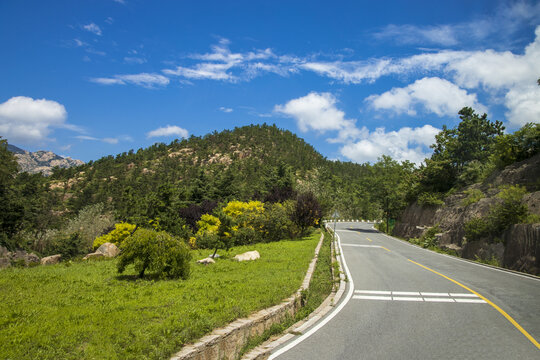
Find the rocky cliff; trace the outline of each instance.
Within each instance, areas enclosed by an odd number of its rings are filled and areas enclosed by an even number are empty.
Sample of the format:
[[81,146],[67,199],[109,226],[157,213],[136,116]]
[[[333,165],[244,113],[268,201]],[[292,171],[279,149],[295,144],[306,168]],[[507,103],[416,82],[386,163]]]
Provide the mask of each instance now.
[[45,151],[29,152],[9,144],[7,149],[14,153],[20,168],[21,172],[37,173],[41,172],[45,175],[51,175],[53,167],[57,166],[63,168],[67,168],[84,164],[84,161],[73,159],[69,157],[64,158],[50,151]]
[[[460,256],[470,259],[478,258],[488,260],[496,259],[498,263],[507,268],[536,274],[540,274],[540,224],[517,224],[512,226],[500,235],[499,241],[480,240],[476,241],[467,241],[463,224],[476,217],[486,216],[490,210],[500,200],[496,197],[501,185],[521,185],[526,187],[529,192],[523,199],[532,214],[540,215],[540,153],[530,159],[514,164],[494,173],[482,183],[475,184],[451,195],[446,198],[443,206],[421,206],[415,203],[411,205],[405,210],[394,229],[393,234],[400,237],[407,238],[420,237],[428,227],[438,226],[442,232],[437,235],[439,247],[455,250]],[[467,198],[472,191],[481,191],[483,198],[467,205]]]

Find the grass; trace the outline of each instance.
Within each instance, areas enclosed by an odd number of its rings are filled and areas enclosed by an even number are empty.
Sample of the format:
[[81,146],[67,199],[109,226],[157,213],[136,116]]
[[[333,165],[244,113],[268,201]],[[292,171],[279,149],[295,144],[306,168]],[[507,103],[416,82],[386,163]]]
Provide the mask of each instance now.
[[[117,276],[115,260],[86,263],[73,263],[70,267],[62,264],[22,269],[10,268],[0,272],[0,359],[167,359],[186,343],[194,341],[214,329],[253,312],[276,304],[296,291],[301,284],[321,233],[316,233],[304,239],[238,247],[209,266],[195,264],[195,260],[208,256],[208,251],[194,254],[190,280],[156,280],[135,279],[133,270],[128,270],[125,276]],[[259,250],[262,259],[252,262],[236,262],[231,259],[233,255],[250,250]]]

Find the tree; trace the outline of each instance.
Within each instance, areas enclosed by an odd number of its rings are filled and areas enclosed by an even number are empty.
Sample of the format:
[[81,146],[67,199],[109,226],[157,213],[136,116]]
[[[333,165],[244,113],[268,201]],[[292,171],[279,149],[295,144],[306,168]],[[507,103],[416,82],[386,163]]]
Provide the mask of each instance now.
[[157,276],[161,278],[166,277],[187,279],[190,274],[190,266],[191,254],[187,245],[180,240],[163,231],[158,232],[150,229],[139,229],[123,241],[120,247],[122,251],[117,266],[118,272],[123,273],[128,265],[133,264],[141,279],[147,270],[152,272]]
[[305,235],[308,228],[312,226],[317,226],[320,222],[322,214],[320,206],[314,194],[310,192],[304,193],[298,195],[295,208],[293,214],[293,222],[295,222],[300,229],[301,235]]
[[0,138],[0,201],[2,208],[0,212],[0,245],[12,250],[19,245],[14,241],[13,237],[21,227],[24,217],[24,206],[14,186],[14,180],[18,170],[18,166],[15,157],[7,148],[7,141]]
[[[500,121],[493,122],[487,119],[487,113],[480,116],[470,107],[465,107],[459,111],[461,121],[456,128],[448,129],[445,125],[436,137],[436,143],[431,146],[434,151],[430,159],[426,161],[426,165],[422,170],[422,184],[425,192],[445,192],[457,184],[458,179],[471,163],[476,162],[483,164],[487,162],[499,136],[503,135],[504,127]],[[473,182],[477,179],[469,179]]]

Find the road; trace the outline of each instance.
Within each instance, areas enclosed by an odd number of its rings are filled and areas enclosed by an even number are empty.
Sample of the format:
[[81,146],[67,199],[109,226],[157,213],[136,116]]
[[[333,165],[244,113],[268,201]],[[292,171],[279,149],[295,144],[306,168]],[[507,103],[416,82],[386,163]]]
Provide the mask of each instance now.
[[372,223],[337,223],[337,231],[349,275],[348,288],[341,300],[322,322],[274,350],[270,358],[285,359],[479,359],[540,359],[540,349],[537,343],[540,339],[540,280],[490,268],[418,248],[400,240],[389,237],[372,229]]

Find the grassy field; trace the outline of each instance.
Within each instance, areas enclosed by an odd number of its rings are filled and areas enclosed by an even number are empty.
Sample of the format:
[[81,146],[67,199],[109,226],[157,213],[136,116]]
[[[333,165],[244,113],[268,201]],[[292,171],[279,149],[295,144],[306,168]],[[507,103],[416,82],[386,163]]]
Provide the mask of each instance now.
[[[180,349],[184,343],[195,340],[214,329],[253,312],[276,304],[296,291],[301,283],[321,233],[316,233],[309,237],[299,240],[254,245],[234,248],[214,265],[208,266],[193,264],[190,280],[136,280],[132,273],[119,277],[116,272],[116,260],[87,263],[64,264],[22,269],[12,268],[0,271],[0,359],[164,359]],[[234,255],[249,250],[258,250],[261,255],[260,261],[239,263],[231,260]],[[194,260],[208,256],[207,252],[194,253]]]

